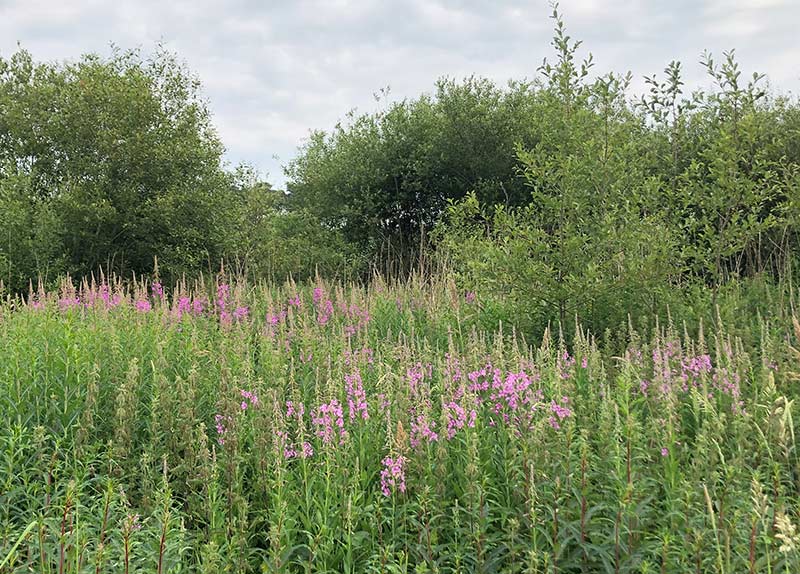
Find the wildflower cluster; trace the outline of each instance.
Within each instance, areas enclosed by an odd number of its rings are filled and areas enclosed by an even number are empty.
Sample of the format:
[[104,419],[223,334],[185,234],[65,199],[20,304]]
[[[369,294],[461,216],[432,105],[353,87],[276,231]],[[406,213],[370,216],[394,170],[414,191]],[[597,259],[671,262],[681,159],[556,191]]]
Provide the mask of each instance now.
[[405,469],[406,458],[402,456],[392,457],[388,456],[383,459],[382,463],[384,467],[380,474],[380,483],[381,491],[385,497],[391,496],[394,491],[398,491],[402,493],[406,492]]
[[[388,543],[403,545],[415,569],[457,570],[456,557],[469,554],[469,564],[500,571],[517,571],[524,556],[541,572],[544,562],[562,572],[636,569],[645,561],[663,571],[719,570],[717,540],[731,545],[730,571],[757,571],[768,547],[778,566],[800,566],[792,484],[794,392],[776,358],[762,349],[755,360],[721,334],[709,349],[704,340],[658,331],[649,338],[628,332],[621,351],[601,351],[591,339],[527,346],[506,333],[487,333],[458,322],[480,309],[459,313],[435,305],[461,306],[451,295],[427,298],[416,292],[328,290],[320,285],[261,294],[222,282],[196,293],[146,284],[127,291],[112,284],[31,295],[23,306],[0,313],[0,371],[8,382],[35,371],[47,384],[6,385],[6,419],[41,421],[26,455],[37,474],[61,485],[69,456],[46,454],[61,443],[40,438],[66,424],[76,424],[71,452],[102,452],[110,443],[115,449],[101,460],[113,460],[135,500],[109,502],[106,547],[141,552],[145,539],[160,539],[176,512],[184,524],[217,524],[218,530],[191,527],[191,536],[204,541],[205,553],[221,547],[229,531],[245,547],[268,531],[271,569],[307,565],[306,542],[341,535],[347,560],[320,542],[315,551],[333,571],[346,571],[351,563],[380,564]],[[65,497],[69,487],[50,489],[62,516],[46,515],[54,526],[64,548],[90,548],[70,524],[88,524],[83,506],[103,518],[95,484],[83,488],[80,506]],[[45,341],[20,346],[17,336],[34,323],[60,341],[81,341],[87,352],[68,346],[69,369]],[[0,434],[0,446],[11,453],[28,432],[24,426]],[[696,536],[666,516],[664,508],[680,508]],[[663,532],[671,538],[666,550],[638,532]],[[67,409],[33,410],[54,397],[72,402]],[[141,453],[143,465],[128,464],[120,453]],[[762,481],[758,505],[743,494]],[[117,417],[103,419],[100,408],[110,399]],[[373,556],[360,541],[364,532],[379,547]],[[712,511],[717,537],[702,533]],[[8,524],[31,524],[37,515],[30,513]],[[25,556],[41,556],[33,536]],[[123,374],[124,393],[107,385]],[[413,305],[427,310],[412,318],[407,314]],[[207,571],[216,571],[217,558],[208,558]],[[7,473],[12,497],[16,475]],[[82,526],[99,541],[100,530]],[[600,558],[583,549],[597,546]],[[158,563],[137,558],[130,564]],[[153,507],[166,509],[153,519]]]
[[343,445],[348,435],[344,423],[343,410],[341,404],[335,398],[329,402],[321,405],[315,409],[312,415],[312,421],[316,429],[316,435],[321,438],[323,445],[328,446],[334,445],[338,434],[338,443]]

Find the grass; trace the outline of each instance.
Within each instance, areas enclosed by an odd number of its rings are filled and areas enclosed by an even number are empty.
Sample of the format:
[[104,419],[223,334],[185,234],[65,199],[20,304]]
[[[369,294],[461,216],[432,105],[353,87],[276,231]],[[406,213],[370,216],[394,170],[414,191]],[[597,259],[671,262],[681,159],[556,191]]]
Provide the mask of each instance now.
[[[797,500],[800,474],[793,421],[797,392],[791,325],[762,319],[747,339],[738,336],[741,326],[719,319],[703,328],[649,319],[647,329],[622,328],[598,342],[578,326],[568,342],[554,329],[532,343],[504,324],[491,327],[480,294],[465,296],[446,281],[389,285],[377,279],[369,288],[326,284],[251,285],[220,281],[165,291],[158,285],[84,284],[5,303],[0,309],[0,464],[0,573],[170,572],[800,572]],[[737,316],[725,308],[717,317]]]

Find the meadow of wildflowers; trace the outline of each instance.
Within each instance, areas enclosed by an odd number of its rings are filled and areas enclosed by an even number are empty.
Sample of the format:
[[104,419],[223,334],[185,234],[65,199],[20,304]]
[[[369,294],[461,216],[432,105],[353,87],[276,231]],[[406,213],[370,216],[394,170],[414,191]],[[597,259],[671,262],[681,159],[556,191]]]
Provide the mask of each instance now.
[[378,278],[368,287],[325,284],[250,285],[221,278],[212,283],[168,288],[157,283],[130,286],[104,281],[6,301],[0,310],[0,572],[83,573],[98,572],[798,572],[800,470],[793,423],[796,393],[793,325],[763,322],[749,343],[720,321],[690,329],[673,320],[638,330],[630,326],[597,341],[577,326],[567,341],[557,326],[532,342],[506,326],[486,327],[479,292],[462,292],[446,281],[389,285]]

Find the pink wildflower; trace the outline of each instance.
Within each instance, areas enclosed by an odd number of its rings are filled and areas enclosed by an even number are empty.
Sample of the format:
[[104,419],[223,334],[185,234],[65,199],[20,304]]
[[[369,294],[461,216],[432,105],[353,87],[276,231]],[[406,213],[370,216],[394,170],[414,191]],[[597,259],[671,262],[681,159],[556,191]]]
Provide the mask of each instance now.
[[176,308],[175,313],[178,319],[182,318],[183,315],[190,312],[191,305],[189,297],[184,296],[179,298]]
[[436,425],[435,421],[429,421],[427,415],[421,414],[413,418],[412,419],[410,424],[411,428],[410,437],[410,443],[413,448],[417,448],[421,444],[423,439],[429,443],[438,442],[439,436],[434,430]]
[[245,399],[242,403],[242,410],[245,410],[247,407],[247,402],[249,402],[249,406],[255,407],[259,404],[259,400],[257,395],[253,392],[242,389],[240,392],[241,397]]
[[201,315],[203,312],[207,303],[207,299],[195,299],[192,303],[192,313],[196,315]]
[[466,410],[456,402],[452,401],[443,406],[448,411],[447,430],[447,436],[448,440],[452,440],[460,429],[464,429],[464,426],[474,427],[477,414],[473,409],[470,413],[469,420]]
[[222,414],[216,414],[215,417],[215,425],[218,437],[218,444],[223,447],[225,443],[225,438],[224,438],[228,431],[226,424],[230,419]]
[[334,310],[332,300],[326,299],[324,303],[321,305],[321,309],[318,310],[317,319],[318,324],[322,326],[326,325],[330,319],[333,314]]
[[297,416],[297,418],[302,418],[304,414],[305,410],[304,403],[301,402],[296,404],[290,400],[286,402],[286,416],[289,417]]
[[324,445],[331,445],[338,428],[339,439],[339,443],[343,444],[347,436],[347,432],[344,427],[343,410],[341,405],[335,398],[328,403],[319,406],[312,414],[312,421],[317,428],[316,433],[322,440]]
[[220,308],[224,309],[226,305],[230,290],[229,285],[224,283],[217,286],[217,304]]
[[352,423],[358,415],[364,420],[368,420],[369,417],[365,391],[364,390],[360,374],[357,371],[350,375],[345,375],[346,388],[349,411],[349,418]]
[[572,413],[570,409],[566,405],[569,401],[568,397],[562,397],[560,404],[554,400],[552,401],[550,410],[556,416],[550,416],[549,420],[549,424],[556,430],[560,429],[560,422],[569,417]]
[[380,473],[381,489],[383,495],[389,497],[392,493],[393,489],[397,489],[401,492],[405,492],[406,488],[405,475],[405,457],[401,456],[394,458],[387,456],[382,461],[384,467]]

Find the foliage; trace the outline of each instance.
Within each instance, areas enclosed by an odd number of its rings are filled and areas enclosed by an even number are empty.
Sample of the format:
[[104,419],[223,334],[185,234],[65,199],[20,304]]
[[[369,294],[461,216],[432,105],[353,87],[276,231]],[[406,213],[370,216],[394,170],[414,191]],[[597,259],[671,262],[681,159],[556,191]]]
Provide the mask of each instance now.
[[661,84],[650,77],[651,94],[642,101],[653,121],[661,152],[656,158],[656,169],[665,173],[663,191],[668,198],[673,227],[685,238],[682,249],[688,268],[718,285],[729,278],[764,272],[780,275],[790,263],[790,251],[796,234],[793,213],[796,202],[799,157],[794,145],[788,142],[798,130],[796,103],[782,98],[773,98],[761,86],[764,77],[755,72],[745,85],[733,52],[727,52],[720,67],[708,53],[704,57],[704,65],[717,90],[707,93],[696,93],[689,99],[682,99],[680,66],[674,62],[666,69],[667,81]]
[[504,91],[485,79],[470,78],[461,83],[446,79],[439,81],[434,95],[393,103],[375,114],[349,115],[349,123],[339,126],[331,133],[316,132],[287,169],[291,204],[312,213],[327,227],[342,231],[344,238],[358,246],[373,259],[386,252],[386,243],[394,246],[392,253],[413,253],[420,243],[420,234],[430,230],[443,212],[449,200],[462,198],[471,189],[484,201],[521,205],[527,200],[524,184],[515,171],[514,148],[519,141],[532,142],[531,87],[528,83],[513,83]]
[[[0,187],[3,191],[4,210],[13,216],[12,225],[22,226],[21,241],[4,241],[0,248],[10,286],[20,288],[38,274],[70,272],[81,276],[102,267],[127,273],[152,271],[156,256],[169,265],[161,268],[175,278],[184,273],[194,274],[211,260],[217,263],[224,253],[224,237],[233,224],[226,219],[229,185],[220,165],[222,147],[211,126],[209,114],[198,93],[199,83],[172,55],[160,50],[148,61],[137,53],[116,51],[106,60],[91,55],[71,64],[38,64],[22,49],[6,60],[0,59]],[[35,221],[36,230],[24,227]]]
[[789,135],[797,132],[797,104],[781,98],[773,102],[759,86],[759,74],[744,86],[732,52],[720,67],[707,55],[704,62],[718,89],[683,98],[680,65],[674,62],[667,67],[665,82],[649,77],[650,92],[635,106],[627,96],[629,77],[609,74],[591,79],[592,59],[576,62],[580,43],[571,40],[556,9],[554,13],[556,62],[541,65],[544,82],[534,94],[530,111],[537,133],[535,146],[517,146],[518,169],[531,194],[526,205],[511,209],[482,201],[474,194],[451,204],[435,235],[441,255],[453,266],[464,288],[490,288],[525,316],[537,334],[551,321],[577,316],[596,333],[621,323],[627,314],[664,313],[669,305],[678,305],[683,291],[698,282],[717,290],[732,278],[759,276],[788,277],[797,238],[796,213],[800,160]]
[[446,222],[437,231],[443,235],[438,248],[448,255],[459,283],[467,289],[485,292],[509,309],[508,319],[523,328],[525,333],[542,333],[552,321],[559,321],[568,327],[576,317],[596,334],[625,323],[629,314],[652,313],[665,316],[668,305],[678,299],[670,278],[677,275],[674,270],[673,239],[657,221],[645,219],[635,225],[616,227],[612,214],[592,215],[592,209],[574,202],[560,212],[561,226],[553,231],[532,206],[507,210],[501,207],[490,213],[480,206],[473,195],[450,208]]
[[343,238],[341,233],[325,226],[308,210],[291,207],[285,193],[274,189],[259,180],[252,170],[241,168],[235,175],[236,204],[232,207],[237,225],[226,239],[232,247],[230,262],[239,273],[258,278],[276,278],[281,280],[291,276],[296,279],[308,279],[320,274],[326,277],[347,277],[359,274],[368,264],[353,246]]
[[377,113],[351,114],[330,133],[315,132],[287,167],[287,192],[272,189],[246,168],[223,170],[220,144],[195,77],[171,55],[159,49],[150,59],[117,50],[107,59],[89,55],[76,62],[37,64],[25,50],[0,61],[0,270],[5,289],[20,293],[39,278],[52,285],[63,274],[83,277],[98,271],[151,274],[170,280],[225,266],[255,278],[370,277],[375,270],[402,276],[437,259],[458,277],[462,290],[495,286],[494,306],[522,312],[537,335],[553,319],[567,324],[575,314],[597,333],[624,320],[628,313],[663,313],[698,285],[710,287],[714,298],[728,281],[762,276],[785,281],[797,263],[800,108],[794,98],[773,96],[758,73],[746,82],[731,51],[718,64],[710,54],[703,58],[713,88],[685,95],[680,63],[669,63],[662,78],[646,77],[648,93],[631,96],[629,75],[596,73],[591,55],[580,61],[580,43],[570,38],[556,6],[553,59],[544,61],[538,78],[498,85],[484,78],[440,79],[431,94],[393,102],[383,89]]
[[[638,320],[598,341],[579,328],[569,342],[550,332],[531,345],[510,329],[484,330],[484,292],[461,294],[451,282],[387,284],[378,277],[369,289],[321,282],[285,285],[236,283],[221,276],[217,282],[168,290],[160,284],[124,286],[115,281],[38,293],[0,305],[0,415],[7,422],[0,432],[0,572],[306,572],[501,572],[796,571],[800,564],[797,548],[797,455],[794,422],[799,325],[741,314],[741,300],[720,292],[720,318],[684,330],[668,322],[637,329]],[[742,328],[756,340],[736,336]]]
[[28,193],[28,176],[18,176],[0,179],[0,228],[2,235],[0,239],[0,281],[13,288],[27,287],[30,281],[38,276],[47,281],[65,272],[66,264],[60,241],[60,230],[61,222],[52,205],[42,201],[32,201]]
[[570,41],[556,12],[557,27],[554,42],[558,56],[556,64],[545,62],[541,68],[547,81],[538,94],[532,111],[541,135],[533,148],[518,147],[519,168],[532,194],[525,208],[486,210],[474,195],[459,203],[452,204],[438,233],[441,247],[460,274],[463,283],[477,289],[511,296],[515,306],[541,332],[554,317],[566,324],[576,314],[597,332],[625,321],[626,314],[664,310],[666,296],[677,274],[674,253],[676,241],[660,214],[648,213],[647,197],[653,187],[640,159],[643,125],[626,105],[624,94],[629,79],[608,75],[587,83],[591,58],[578,65],[574,60],[579,43]]

